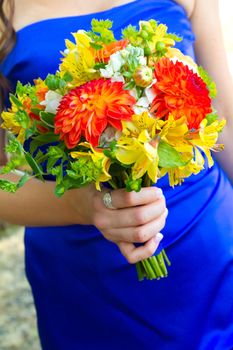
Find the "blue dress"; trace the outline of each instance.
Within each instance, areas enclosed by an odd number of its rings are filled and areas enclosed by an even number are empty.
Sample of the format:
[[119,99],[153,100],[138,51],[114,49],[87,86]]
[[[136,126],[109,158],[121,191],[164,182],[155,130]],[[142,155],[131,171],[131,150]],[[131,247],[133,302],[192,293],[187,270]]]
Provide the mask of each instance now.
[[[168,278],[158,281],[148,281],[138,282],[135,267],[127,263],[115,245],[105,239],[95,227],[78,225],[63,227],[49,227],[27,228],[25,236],[26,258],[26,273],[31,285],[37,312],[39,333],[43,350],[129,350],[233,350],[233,191],[228,179],[216,162],[213,167],[187,179],[184,184],[173,189],[169,187],[167,178],[162,179],[157,183],[164,191],[169,211],[162,244],[172,262]],[[138,0],[131,3],[119,6],[103,12],[86,15],[44,20],[27,26],[17,32],[17,44],[1,66],[2,71],[14,85],[18,79],[23,83],[31,82],[38,76],[45,78],[48,72],[54,73],[59,63],[60,51],[64,49],[64,38],[72,38],[70,33],[80,29],[89,29],[91,18],[114,20],[114,32],[120,37],[121,28],[129,24],[136,25],[140,19],[146,20],[154,18],[168,25],[170,31],[182,35],[184,39],[178,46],[185,54],[193,55],[193,45],[194,37],[189,20],[183,8],[171,0]]]

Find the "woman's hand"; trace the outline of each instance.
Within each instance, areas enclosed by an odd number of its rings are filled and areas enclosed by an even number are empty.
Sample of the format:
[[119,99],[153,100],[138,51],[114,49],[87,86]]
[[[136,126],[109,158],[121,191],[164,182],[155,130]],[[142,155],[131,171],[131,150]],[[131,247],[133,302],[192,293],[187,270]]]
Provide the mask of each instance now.
[[[123,189],[111,190],[112,203],[115,209],[110,209],[106,208],[103,201],[103,197],[106,191],[98,192],[92,186],[87,186],[85,199],[82,203],[82,207],[84,224],[91,224],[97,227],[106,239],[117,244],[120,250],[129,263],[135,263],[153,255],[157,248],[163,236],[160,232],[164,226],[168,212],[166,208],[165,199],[160,189],[153,187],[142,188],[141,192],[127,192]],[[142,243],[143,245],[136,247],[133,243]]]

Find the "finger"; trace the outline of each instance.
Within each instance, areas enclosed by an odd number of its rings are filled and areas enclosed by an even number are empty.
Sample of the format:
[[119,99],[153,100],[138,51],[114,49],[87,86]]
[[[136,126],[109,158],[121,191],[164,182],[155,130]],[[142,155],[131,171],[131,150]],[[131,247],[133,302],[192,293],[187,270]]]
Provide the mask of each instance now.
[[102,215],[99,219],[99,224],[103,226],[96,226],[102,229],[111,228],[119,228],[124,229],[128,227],[130,228],[144,225],[152,221],[157,219],[166,212],[166,206],[164,198],[161,198],[156,201],[152,203],[146,205],[138,206],[132,208],[128,208],[115,210],[108,210],[107,215]]
[[[133,243],[144,243],[151,239],[152,238],[159,232],[164,228],[166,220],[167,213],[167,209],[158,219],[154,220],[151,221],[144,225],[131,227],[117,228],[112,229],[109,233],[111,236],[111,240],[115,241],[115,242],[119,241],[123,241]],[[110,237],[107,238],[110,239]],[[107,233],[106,236],[108,235]]]
[[161,189],[156,187],[145,187],[147,188],[142,188],[140,192],[136,192],[134,191],[128,192],[124,189],[115,190],[111,191],[112,203],[113,206],[118,209],[122,208],[135,207],[133,206],[145,205],[153,202],[163,197],[163,193]]
[[118,246],[122,254],[127,260],[129,263],[133,264],[145,259],[148,258],[153,255],[158,247],[160,242],[163,237],[162,233],[158,233],[155,237],[152,238],[142,246],[138,247],[135,247],[134,244],[125,242],[121,242],[117,243]]

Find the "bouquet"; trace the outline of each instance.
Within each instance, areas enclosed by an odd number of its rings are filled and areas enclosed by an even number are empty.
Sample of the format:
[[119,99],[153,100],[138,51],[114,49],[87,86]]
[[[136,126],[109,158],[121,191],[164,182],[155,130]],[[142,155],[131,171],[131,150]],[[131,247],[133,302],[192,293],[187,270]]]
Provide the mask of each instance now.
[[[6,150],[14,155],[7,165],[2,169],[3,174],[13,170],[19,164],[17,155],[23,156],[37,178],[43,180],[48,176],[53,176],[56,181],[55,195],[62,196],[67,190],[95,183],[97,189],[101,191],[101,185],[106,183],[112,188],[124,188],[128,191],[140,191],[142,186],[150,186],[163,176],[168,175],[170,186],[181,184],[190,175],[199,173],[204,167],[206,157],[210,168],[213,164],[211,150],[216,151],[221,150],[224,146],[216,144],[219,132],[224,128],[225,120],[220,121],[210,101],[216,94],[216,87],[207,72],[193,61],[191,57],[183,55],[179,50],[173,47],[181,38],[174,34],[168,33],[166,25],[160,24],[153,20],[139,22],[139,29],[130,25],[122,31],[122,40],[115,40],[111,20],[92,20],[91,31],[80,30],[73,34],[74,42],[66,40],[66,49],[62,54],[61,63],[56,73],[48,75],[45,80],[38,78],[31,84],[23,85],[18,81],[15,94],[10,95],[11,107],[2,113],[3,127],[12,133]],[[167,276],[167,267],[170,263],[163,249],[159,254],[136,264],[139,280],[147,279],[157,279]],[[14,192],[27,181],[28,176],[24,175],[18,184],[2,180],[0,185],[2,189]]]

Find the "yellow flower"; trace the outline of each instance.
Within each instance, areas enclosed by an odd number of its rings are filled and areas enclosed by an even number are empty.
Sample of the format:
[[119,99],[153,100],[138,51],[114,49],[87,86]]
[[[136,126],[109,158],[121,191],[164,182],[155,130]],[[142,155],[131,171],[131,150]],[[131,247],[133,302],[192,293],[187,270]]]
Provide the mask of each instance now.
[[68,40],[66,40],[66,47],[67,49],[64,54],[64,57],[60,66],[60,70],[63,75],[68,72],[73,78],[71,85],[74,86],[79,86],[91,80],[95,79],[99,77],[99,75],[94,68],[95,64],[95,58],[91,50],[90,44],[91,40],[82,30],[78,32],[73,34],[75,40],[75,44]]
[[203,165],[204,163],[204,159],[201,154],[199,156],[197,148],[199,148],[206,156],[208,160],[208,163],[209,167],[213,167],[214,162],[211,155],[211,150],[218,151],[222,150],[223,149],[223,145],[219,144],[221,145],[216,144],[218,137],[219,132],[221,132],[227,121],[223,120],[219,121],[217,120],[213,122],[209,125],[207,125],[207,120],[205,119],[201,122],[199,132],[191,134],[190,132],[189,137],[189,141],[193,146],[195,149],[196,154],[199,158],[199,163],[201,160],[201,156],[203,159]]
[[[90,150],[86,152],[77,151],[73,152],[70,153],[71,157],[75,159],[86,158],[86,159],[90,166],[91,176],[94,177],[96,188],[96,189],[100,191],[101,189],[100,183],[105,182],[106,182],[111,179],[111,175],[108,172],[111,164],[111,160],[107,157],[106,157],[102,151],[94,149],[89,143],[85,142],[79,144],[85,147]],[[89,174],[84,174],[87,175]]]
[[11,107],[11,108],[6,111],[3,111],[1,115],[3,122],[1,126],[2,128],[10,131],[15,135],[17,135],[17,138],[21,144],[23,144],[25,140],[25,134],[26,130],[31,124],[31,117],[33,118],[34,114],[31,111],[31,100],[27,95],[23,95],[21,96],[17,96],[18,104],[17,102],[16,104],[14,99],[10,97]]
[[4,111],[1,116],[3,120],[3,122],[1,125],[2,128],[12,132],[15,135],[17,135],[17,138],[20,143],[23,144],[25,140],[25,131],[26,131],[15,119],[15,114],[17,111],[17,110],[16,106],[12,106],[12,109],[9,111]]
[[160,171],[160,176],[162,177],[168,174],[170,186],[174,187],[175,185],[182,184],[182,183],[186,177],[187,178],[194,174],[198,174],[203,168],[203,166],[202,165],[198,165],[195,161],[191,160],[190,163],[188,157],[187,160],[187,165],[180,167],[166,169],[168,168],[162,168]]
[[129,135],[133,137],[138,137],[138,136],[143,130],[147,130],[153,139],[155,135],[156,119],[152,118],[147,112],[143,112],[143,113],[139,115],[135,114],[132,116],[132,120],[130,121],[122,121],[122,128],[123,126],[122,133],[125,135]]
[[132,167],[132,179],[138,179],[142,177],[146,172],[154,184],[157,180],[158,174],[158,164],[159,160],[158,153],[158,144],[157,140],[152,140],[147,131],[148,130],[143,130],[138,136],[138,138],[133,138],[125,136],[122,136],[117,142],[115,154],[118,161],[119,161],[123,164],[128,165],[134,164]]

